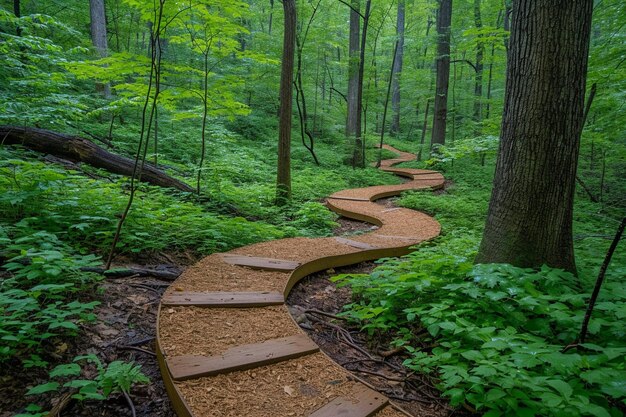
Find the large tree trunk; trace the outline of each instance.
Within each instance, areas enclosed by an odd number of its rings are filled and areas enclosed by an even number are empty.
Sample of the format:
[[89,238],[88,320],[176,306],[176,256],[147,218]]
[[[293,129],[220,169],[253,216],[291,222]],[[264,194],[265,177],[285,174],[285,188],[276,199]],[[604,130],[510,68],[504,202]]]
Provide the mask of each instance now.
[[[90,0],[90,25],[92,41],[100,57],[106,57],[108,52],[106,22],[104,0]],[[97,89],[107,98],[111,97],[110,84],[97,84]]]
[[572,230],[573,204],[577,163],[582,125],[586,76],[593,0],[543,0],[516,0],[513,5],[512,26],[509,50],[505,99],[500,148],[486,225],[476,263],[502,262],[524,267],[538,267],[545,264],[575,272]]
[[445,144],[446,125],[447,113],[447,102],[450,66],[450,31],[452,11],[452,0],[439,0],[440,5],[437,15],[437,28],[438,36],[436,66],[436,92],[433,113],[434,118],[433,123],[431,144]]
[[[7,145],[20,145],[37,152],[44,153],[75,162],[83,162],[98,168],[104,169],[113,173],[128,176],[133,175],[135,160],[108,152],[86,139],[42,129],[11,126],[0,126],[0,143]],[[171,177],[151,165],[145,164],[140,179],[145,182],[162,187],[174,188],[188,192],[194,191],[191,187],[181,181]]]
[[285,204],[291,197],[291,180],[290,157],[292,116],[292,98],[295,44],[296,34],[296,15],[295,0],[283,0],[284,18],[284,34],[280,89],[279,130],[278,152],[277,185],[276,203],[279,205]]
[[392,80],[392,102],[393,118],[391,126],[391,134],[398,134],[400,130],[400,101],[401,97],[400,88],[400,80],[403,64],[404,38],[405,14],[405,0],[398,0],[397,17],[397,26],[396,30],[397,34],[397,51],[396,49],[394,64],[392,70],[393,77]]
[[360,18],[359,13],[355,10],[359,10],[359,0],[352,0],[350,12],[349,43],[348,80],[347,105],[346,134],[348,145],[348,150],[350,148],[352,155],[351,163],[354,167],[357,163],[355,157],[357,153],[357,148],[358,112],[358,104],[359,68],[360,32]]

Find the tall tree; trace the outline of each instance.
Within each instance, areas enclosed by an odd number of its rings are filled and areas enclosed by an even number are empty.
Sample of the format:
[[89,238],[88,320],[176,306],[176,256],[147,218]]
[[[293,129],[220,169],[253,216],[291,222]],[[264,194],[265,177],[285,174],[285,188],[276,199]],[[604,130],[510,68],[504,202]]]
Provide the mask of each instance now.
[[[21,16],[21,9],[20,0],[13,0],[13,5],[14,15],[18,18],[22,17]],[[18,37],[21,36],[21,32],[22,32],[20,25],[16,25],[16,34]]]
[[[482,115],[482,107],[483,73],[484,65],[483,61],[484,55],[484,43],[481,38],[483,38],[479,31],[476,48],[475,75],[475,86],[474,91],[475,97],[473,115],[475,121],[480,122]],[[479,30],[482,28],[481,8],[481,0],[474,0],[474,13],[475,27]]]
[[[107,37],[106,20],[104,0],[90,0],[90,27],[92,42],[100,57],[106,57],[108,53]],[[97,87],[98,91],[101,91],[106,98],[110,98],[111,95],[110,86],[107,82],[106,84],[98,84]]]
[[393,118],[391,126],[391,133],[395,134],[399,133],[400,127],[400,103],[401,99],[400,86],[400,80],[403,64],[404,38],[405,26],[405,0],[399,0],[397,8],[397,23],[396,27],[397,41],[398,41],[396,51],[393,62],[394,62],[392,73],[392,102]]
[[432,135],[431,144],[444,144],[445,142],[447,111],[447,102],[450,67],[450,31],[452,12],[452,0],[439,0],[439,7],[437,15],[437,31],[438,35],[437,46],[436,69],[436,93],[434,102]]
[[502,262],[524,267],[537,267],[544,264],[572,271],[576,270],[572,235],[573,203],[578,155],[583,116],[584,98],[593,0],[546,0],[539,2],[532,0],[515,0],[513,4],[505,99],[500,148],[485,230],[476,262]]
[[364,69],[365,63],[365,49],[370,16],[371,0],[366,0],[365,14],[362,15],[363,21],[363,29],[361,34],[358,73],[357,98],[357,106],[356,113],[357,117],[356,124],[356,140],[353,152],[353,166],[357,166],[361,168],[365,167],[365,141],[363,137],[362,124],[363,108],[362,104],[363,100]]
[[355,159],[357,144],[358,130],[361,130],[358,126],[358,112],[359,114],[358,103],[359,75],[360,27],[360,15],[359,10],[360,4],[359,0],[352,0],[350,9],[349,26],[349,51],[348,74],[347,108],[346,129],[345,131],[348,143],[348,149],[354,149],[351,162],[353,166],[358,165]]
[[296,13],[295,0],[283,0],[284,20],[284,33],[280,88],[279,130],[278,151],[276,204],[281,205],[285,204],[291,197],[291,177],[290,158],[291,136],[292,114],[292,101],[294,58],[296,34]]

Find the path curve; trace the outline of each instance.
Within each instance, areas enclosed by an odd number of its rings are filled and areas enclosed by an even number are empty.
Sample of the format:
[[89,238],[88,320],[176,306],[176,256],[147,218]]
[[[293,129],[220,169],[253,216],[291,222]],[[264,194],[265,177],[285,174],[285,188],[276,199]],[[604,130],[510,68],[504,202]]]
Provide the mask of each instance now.
[[327,199],[327,207],[343,216],[371,223],[379,227],[369,233],[348,238],[291,238],[259,243],[235,249],[227,253],[210,255],[185,271],[168,289],[160,301],[157,322],[157,357],[168,394],[179,417],[266,417],[299,416],[397,417],[407,415],[366,383],[342,368],[319,350],[292,318],[284,302],[292,287],[304,277],[318,271],[384,257],[399,256],[409,253],[409,247],[440,235],[440,224],[427,214],[403,208],[387,208],[372,201],[399,194],[406,190],[442,188],[444,177],[435,171],[391,167],[398,163],[414,160],[415,156],[384,145],[386,149],[399,153],[397,158],[382,161],[380,168],[410,180],[400,185],[377,186],[339,191]]

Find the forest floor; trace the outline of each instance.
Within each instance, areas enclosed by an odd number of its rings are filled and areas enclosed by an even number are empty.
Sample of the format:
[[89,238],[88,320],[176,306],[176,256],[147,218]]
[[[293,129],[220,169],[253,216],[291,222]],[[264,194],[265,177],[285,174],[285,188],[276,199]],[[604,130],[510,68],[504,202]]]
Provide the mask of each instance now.
[[[394,349],[390,344],[393,335],[388,333],[367,336],[340,319],[332,318],[353,300],[349,288],[338,288],[329,278],[339,273],[369,273],[376,266],[372,261],[344,268],[332,269],[311,275],[299,283],[290,294],[287,303],[292,316],[328,356],[376,388],[416,417],[440,417],[450,415],[453,410],[439,397],[438,392],[427,379],[409,372],[400,365],[406,357],[400,349]],[[134,386],[130,397],[138,417],[175,417],[162,382],[154,348],[158,302],[170,282],[150,277],[104,278],[95,294],[88,295],[102,302],[96,309],[97,323],[83,325],[81,335],[77,339],[55,341],[49,345],[47,359],[53,364],[69,363],[76,355],[97,354],[104,363],[115,361],[133,361],[141,366],[142,372],[150,378],[151,384]],[[9,417],[22,410],[34,399],[23,396],[28,388],[47,381],[47,374],[38,368],[31,368],[25,372],[18,362],[0,369],[0,417]],[[106,401],[75,401],[57,394],[44,394],[37,397],[38,403],[61,411],[54,416],[132,416],[131,407],[123,394],[114,394]],[[188,253],[178,254],[156,254],[130,259],[116,258],[116,266],[149,268],[158,269],[164,262],[182,269],[198,260]],[[334,235],[349,236],[369,232],[377,226],[340,217]],[[393,199],[383,199],[378,202],[387,207],[393,207]],[[93,366],[86,376],[95,376],[97,371]]]

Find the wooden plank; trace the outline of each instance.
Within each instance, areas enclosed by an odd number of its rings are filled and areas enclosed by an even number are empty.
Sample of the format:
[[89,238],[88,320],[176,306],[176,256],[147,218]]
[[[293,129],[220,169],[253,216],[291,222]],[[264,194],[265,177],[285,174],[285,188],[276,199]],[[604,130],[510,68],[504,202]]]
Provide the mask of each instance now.
[[399,236],[389,235],[375,234],[371,236],[382,238],[389,239],[410,240],[408,241],[421,240],[419,239],[421,238],[417,237]]
[[432,176],[436,176],[439,178],[443,178],[442,174],[433,171],[431,172],[421,172],[412,174],[412,175],[417,176],[427,176],[431,175]]
[[369,202],[371,200],[367,198],[353,197],[348,197],[334,196],[330,196],[329,199],[345,200],[354,201],[365,201]]
[[266,291],[267,292],[190,292],[185,291],[181,292],[174,292],[166,295],[162,298],[161,303],[170,306],[188,306],[211,307],[225,307],[229,308],[238,307],[260,307],[274,305],[279,305],[284,303],[284,298],[283,293]]
[[318,351],[319,347],[304,334],[271,340],[265,342],[238,346],[229,349],[221,355],[209,356],[200,356],[190,355],[168,358],[167,362],[170,372],[175,380],[185,380],[254,368],[287,360],[307,355]]
[[340,237],[335,237],[335,240],[340,243],[357,248],[362,249],[375,249],[378,247],[366,243],[353,240]]
[[230,254],[222,254],[222,259],[227,263],[234,265],[249,267],[249,268],[273,271],[279,271],[288,272],[293,270],[300,266],[300,263],[293,261],[276,259],[272,258],[256,257],[244,255]]
[[371,417],[387,405],[388,399],[383,395],[369,388],[363,384],[358,383],[353,389],[351,393],[347,396],[338,397],[309,415],[309,417]]

